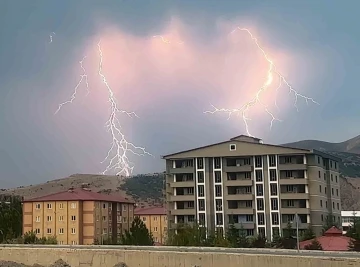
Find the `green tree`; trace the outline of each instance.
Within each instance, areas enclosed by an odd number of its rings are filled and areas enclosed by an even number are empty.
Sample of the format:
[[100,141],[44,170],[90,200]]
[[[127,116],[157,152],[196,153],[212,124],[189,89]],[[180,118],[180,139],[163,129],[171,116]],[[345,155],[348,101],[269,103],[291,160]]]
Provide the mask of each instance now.
[[336,222],[332,213],[329,213],[326,217],[325,221],[323,225],[323,233],[327,231],[329,229],[334,226],[338,228],[339,228],[339,226],[337,222]]
[[22,234],[22,211],[21,198],[12,196],[0,196],[0,243],[8,242],[8,240],[14,239],[20,237]]
[[360,219],[359,217],[355,217],[355,214],[353,218],[352,217],[352,222],[350,227],[347,232],[346,235],[352,239],[349,242],[349,250],[352,251],[360,251]]
[[323,250],[322,246],[321,246],[320,242],[317,242],[319,241],[315,238],[312,242],[304,247],[305,250]]
[[122,235],[120,240],[121,244],[128,245],[146,246],[150,246],[154,245],[153,235],[149,231],[146,226],[143,222],[139,217],[135,217],[132,223],[129,231],[124,231],[126,232]]
[[238,246],[239,236],[239,229],[236,228],[233,223],[230,223],[226,232],[226,238],[229,244],[229,246],[234,248]]
[[251,243],[250,241],[251,247],[256,248],[265,248],[267,245],[267,241],[265,237],[261,235],[259,235],[257,236],[252,238]]
[[[167,244],[171,246],[210,246],[214,243],[210,243],[209,242],[209,238],[205,237],[207,236],[207,229],[204,227],[200,226],[197,224],[191,224],[193,225],[185,224],[180,224],[177,228],[169,231],[168,232]],[[215,238],[215,234],[211,236],[213,238],[213,242]]]
[[309,226],[303,233],[300,238],[301,241],[309,240],[314,238],[316,237],[314,232],[312,228],[312,227]]
[[242,248],[249,248],[250,246],[250,242],[245,229],[244,229],[242,225],[241,226],[241,227],[239,231],[239,235],[238,240],[237,247]]
[[213,244],[214,247],[231,247],[231,245],[230,243],[224,235],[222,229],[217,229],[214,236],[215,236]]
[[272,241],[271,243],[271,247],[276,248],[283,248],[283,236],[282,238],[278,232],[275,232],[273,235]]

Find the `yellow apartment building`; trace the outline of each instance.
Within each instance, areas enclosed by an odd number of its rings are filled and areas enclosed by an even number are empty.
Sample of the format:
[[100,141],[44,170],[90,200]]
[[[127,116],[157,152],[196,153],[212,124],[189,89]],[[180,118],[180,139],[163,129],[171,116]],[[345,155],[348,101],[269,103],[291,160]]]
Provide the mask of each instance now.
[[41,197],[23,201],[23,233],[34,231],[38,237],[57,236],[58,244],[71,245],[84,245],[93,244],[97,241],[101,243],[105,240],[109,240],[116,241],[122,233],[130,228],[134,215],[134,202],[120,196],[114,196],[106,195],[94,192],[87,188],[70,188],[69,190]]
[[156,244],[164,244],[165,242],[167,230],[167,216],[166,209],[162,207],[149,207],[145,208],[137,208],[135,211],[135,216],[138,216],[145,224],[147,228],[153,235],[154,240]]

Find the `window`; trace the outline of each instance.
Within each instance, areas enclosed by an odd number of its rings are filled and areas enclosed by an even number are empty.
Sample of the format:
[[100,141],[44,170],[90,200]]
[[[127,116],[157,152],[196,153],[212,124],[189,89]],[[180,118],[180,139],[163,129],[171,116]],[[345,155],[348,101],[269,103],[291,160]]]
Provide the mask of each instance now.
[[64,234],[64,228],[60,228],[59,230],[59,234]]
[[278,194],[277,185],[278,184],[271,183],[270,186],[271,196],[276,196]]
[[197,176],[198,182],[199,183],[204,183],[204,172],[202,171],[198,171],[197,174],[198,178]]
[[71,203],[71,209],[76,209],[76,203]]
[[276,159],[275,155],[270,155],[269,158],[269,166],[272,167],[276,167]]
[[199,224],[201,225],[205,225],[205,213],[200,213],[199,216]]
[[331,181],[333,181],[333,174],[331,174]]
[[127,217],[123,217],[123,223],[127,223]]
[[52,217],[51,216],[47,216],[47,221],[50,222],[52,221]]
[[75,228],[71,228],[71,234],[75,234],[76,233],[76,229]]
[[63,203],[59,203],[59,209],[63,209],[64,208],[64,204]]
[[41,204],[37,203],[35,207],[37,210],[41,208]]
[[215,171],[215,183],[221,183],[221,172],[219,171]]
[[262,157],[260,156],[256,156],[255,159],[255,167],[262,167]]
[[51,234],[52,233],[52,229],[51,228],[47,228],[47,234]]
[[223,225],[223,218],[222,213],[216,213],[216,225]]
[[340,190],[336,189],[336,195],[339,196],[339,191]]
[[71,218],[72,221],[76,221],[76,216],[72,215]]
[[222,195],[222,186],[220,185],[215,185],[215,196],[217,197],[221,197]]
[[325,205],[327,209],[328,207],[328,202],[326,200]]
[[77,244],[76,241],[72,241],[71,243],[72,245],[76,245]]
[[203,169],[204,165],[203,158],[197,158],[197,168],[199,169]]
[[257,196],[263,196],[263,185],[256,185],[256,192]]
[[338,177],[336,175],[335,178],[336,183],[338,183]]
[[64,220],[64,216],[60,215],[62,216],[59,216],[59,221],[63,221]]
[[320,206],[323,207],[323,203],[321,199],[320,202]]
[[335,209],[335,204],[336,203],[332,202],[333,209]]
[[200,197],[204,197],[204,186],[203,185],[199,185],[198,188],[198,196]]
[[262,237],[265,237],[265,227],[259,227],[258,230],[258,235]]
[[287,207],[294,207],[294,200],[287,200]]
[[251,179],[251,172],[245,172],[244,175],[245,179]]
[[323,177],[325,181],[326,179],[326,174],[324,172]]
[[340,207],[338,202],[337,205],[337,209],[340,210]]
[[102,216],[102,220],[105,221],[106,221],[107,217],[106,219],[106,216]]
[[333,165],[331,159],[330,162],[330,167],[332,168]]
[[246,222],[253,222],[253,215],[246,215]]
[[142,220],[144,222],[146,222],[146,217],[143,217]]
[[247,229],[246,231],[246,235],[249,236],[254,236],[254,229]]
[[159,220],[158,219],[158,217],[156,216],[152,219],[155,221]]
[[265,223],[265,218],[264,213],[258,213],[258,225],[264,225]]
[[216,204],[216,211],[222,211],[222,200],[221,199],[217,199],[215,200]]
[[271,209],[274,210],[278,210],[278,199],[276,198],[271,198]]
[[40,222],[40,216],[36,216],[36,222]]
[[256,181],[258,182],[262,182],[263,181],[262,170],[256,170]]
[[321,193],[322,192],[322,188],[320,184],[319,186],[319,192]]
[[334,194],[334,188],[331,188],[332,194],[333,196]]
[[292,171],[287,171],[289,170],[285,171],[285,175],[288,179],[289,178],[293,177]]
[[324,219],[324,217],[321,213],[321,221],[325,220]]
[[157,232],[158,231],[158,227],[154,227],[154,232]]
[[327,188],[326,187],[324,189],[326,195],[327,191]]
[[333,162],[335,163],[335,169],[337,169],[337,162]]
[[276,213],[273,213],[271,214],[272,218],[272,224],[274,225],[278,225],[279,223],[279,215],[276,211]]
[[[117,222],[120,223],[122,222],[122,218],[119,214],[117,217]],[[145,217],[145,219],[146,219],[146,218]]]
[[277,171],[273,169],[271,169],[270,172],[270,181],[277,181]]
[[252,202],[250,199],[249,201],[245,201],[245,205],[247,208],[251,208],[252,206]]
[[214,158],[214,168],[216,169],[220,169],[221,167],[221,159],[219,157],[215,157],[217,158]]
[[291,157],[287,157],[289,156],[285,157],[285,163],[291,163]]
[[205,211],[205,200],[203,199],[199,199],[198,201],[199,211]]
[[257,199],[257,209],[262,211],[263,209],[264,211],[264,200],[262,199]]
[[235,151],[236,149],[236,144],[230,144],[230,151]]
[[35,234],[40,234],[40,229],[38,228],[36,229],[35,230]]
[[320,179],[321,177],[321,171],[318,171],[318,175]]
[[127,211],[127,206],[126,205],[122,205],[123,207],[123,211],[127,212],[125,211]]
[[48,209],[52,209],[52,204],[50,203],[48,203],[47,206]]
[[317,156],[317,161],[319,165],[320,163],[320,158],[321,157]]

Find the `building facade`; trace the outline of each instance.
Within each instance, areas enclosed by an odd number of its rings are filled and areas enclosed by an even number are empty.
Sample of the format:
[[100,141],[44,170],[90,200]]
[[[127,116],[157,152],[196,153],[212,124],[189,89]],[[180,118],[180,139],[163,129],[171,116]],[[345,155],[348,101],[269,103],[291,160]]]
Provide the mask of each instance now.
[[300,221],[300,230],[304,230],[311,226],[317,234],[320,234],[327,215],[332,215],[340,223],[341,211],[339,177],[339,159],[319,151],[315,151],[265,144],[259,139],[242,135],[224,142],[163,156],[166,161],[166,181],[167,205],[169,228],[174,229],[180,224],[197,222],[211,230],[218,229],[224,231],[231,222],[238,228],[243,227],[249,236],[260,234],[269,238],[286,227],[288,222],[294,221],[297,215]]
[[163,245],[165,243],[167,235],[167,229],[168,225],[167,220],[167,213],[165,208],[161,207],[148,207],[146,208],[137,208],[135,211],[135,216],[138,216],[145,224],[148,230],[152,233],[154,240],[155,244]]
[[351,226],[353,222],[354,218],[354,217],[359,218],[360,218],[360,211],[341,211],[342,222],[342,226],[343,234],[347,234],[346,233]]
[[31,231],[35,232],[38,238],[43,237],[56,236],[58,244],[79,245],[93,244],[97,242],[102,243],[110,240],[114,243],[122,233],[129,228],[133,219],[134,203],[122,197],[116,196],[105,195],[93,192],[86,188],[77,188],[62,192],[23,201],[23,233]]

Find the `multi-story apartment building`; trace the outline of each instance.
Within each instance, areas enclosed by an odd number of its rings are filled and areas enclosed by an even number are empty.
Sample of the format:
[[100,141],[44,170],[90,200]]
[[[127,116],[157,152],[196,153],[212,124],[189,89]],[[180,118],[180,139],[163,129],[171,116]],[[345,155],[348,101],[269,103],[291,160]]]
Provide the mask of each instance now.
[[116,241],[123,232],[129,228],[133,219],[134,203],[123,197],[106,195],[90,191],[88,188],[80,188],[74,189],[72,188],[67,191],[27,200],[23,200],[23,233],[34,231],[38,237],[56,236],[59,244],[68,244],[72,245],[93,244],[97,241],[102,242],[106,240]]
[[227,141],[163,156],[166,161],[166,184],[168,219],[170,229],[176,228],[177,224],[197,222],[209,229],[225,229],[230,222],[234,223],[236,227],[243,227],[249,235],[261,234],[269,238],[286,227],[287,223],[293,221],[296,217],[300,219],[299,226],[301,230],[312,226],[316,233],[320,234],[327,215],[332,214],[339,223],[341,212],[339,177],[339,159],[319,151],[301,149],[265,144],[259,139],[247,136],[241,135]]
[[148,207],[144,208],[139,208],[135,209],[135,216],[138,216],[145,224],[148,230],[152,233],[155,243],[156,244],[164,244],[166,240],[167,226],[167,213],[165,208],[161,207]]

